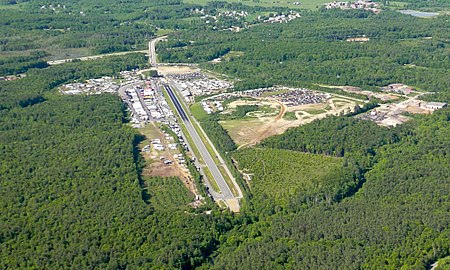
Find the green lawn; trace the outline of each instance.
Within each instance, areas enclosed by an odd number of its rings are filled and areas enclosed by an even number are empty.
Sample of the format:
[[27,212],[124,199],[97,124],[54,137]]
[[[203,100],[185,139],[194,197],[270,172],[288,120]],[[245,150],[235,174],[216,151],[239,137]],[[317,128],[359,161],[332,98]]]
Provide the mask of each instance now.
[[286,112],[283,117],[283,119],[290,121],[298,120],[297,119],[297,117],[295,112]]
[[173,32],[175,30],[169,29],[163,29],[161,28],[157,30],[156,35],[159,36],[163,36]]
[[218,193],[221,193],[221,191],[211,172],[208,167],[203,167],[203,170],[207,179],[208,179],[214,191]]
[[208,117],[208,115],[203,108],[200,103],[196,103],[190,106],[190,110],[192,114],[198,121],[202,121],[204,119]]

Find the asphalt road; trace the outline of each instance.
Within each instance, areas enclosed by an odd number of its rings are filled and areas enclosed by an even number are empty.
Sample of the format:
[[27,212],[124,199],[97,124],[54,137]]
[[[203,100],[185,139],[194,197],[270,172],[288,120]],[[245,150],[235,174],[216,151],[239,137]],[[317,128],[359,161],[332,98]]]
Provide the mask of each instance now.
[[156,43],[166,38],[166,36],[162,36],[151,40],[150,42],[149,40],[149,62],[152,66],[156,66],[157,65],[156,48],[155,50]]
[[203,158],[206,164],[214,178],[222,193],[221,199],[230,199],[235,198],[225,180],[203,142],[187,116],[185,112],[178,99],[169,85],[164,84],[163,86],[167,91],[177,110],[185,125],[187,130],[196,146]]
[[78,59],[82,61],[92,60],[101,58],[106,57],[113,56],[124,55],[134,53],[145,53],[148,51],[144,50],[140,50],[136,51],[129,51],[112,53],[106,54],[94,55],[81,57],[75,58],[71,58],[58,60],[48,61],[47,63],[50,65],[57,65],[72,61],[73,60]]

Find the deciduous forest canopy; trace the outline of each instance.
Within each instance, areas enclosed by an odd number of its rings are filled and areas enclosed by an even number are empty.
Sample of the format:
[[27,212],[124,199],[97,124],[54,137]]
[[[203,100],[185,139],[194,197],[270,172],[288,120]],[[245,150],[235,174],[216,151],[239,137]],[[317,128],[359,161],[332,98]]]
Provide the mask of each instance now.
[[[0,1],[0,185],[0,269],[399,269],[427,269],[437,261],[437,269],[448,269],[450,260],[450,108],[445,108],[426,115],[419,115],[399,126],[387,128],[349,116],[330,116],[270,137],[253,147],[239,148],[218,121],[242,117],[257,108],[248,105],[239,107],[230,115],[204,114],[199,122],[228,165],[244,193],[240,214],[231,213],[208,200],[199,208],[190,207],[193,196],[177,177],[141,177],[142,159],[137,148],[141,135],[129,126],[125,104],[114,94],[66,96],[58,93],[57,87],[65,83],[115,75],[120,71],[147,67],[148,58],[140,52],[87,61],[74,61],[50,67],[46,61],[114,52],[145,50],[151,37],[168,34],[168,41],[158,44],[160,61],[198,63],[204,68],[235,81],[235,91],[270,85],[303,86],[320,90],[323,85],[350,85],[373,91],[391,83],[404,83],[420,91],[436,92],[423,97],[429,100],[450,102],[449,1],[403,0],[403,8],[442,12],[439,16],[425,19],[397,13],[390,4],[381,14],[358,10],[299,10],[302,17],[284,24],[263,24],[255,18],[290,11],[286,8],[266,5],[219,2],[187,4],[177,0],[139,1],[56,1]],[[239,32],[217,31],[201,17],[226,10],[244,10],[254,15],[245,19],[221,21],[214,26],[227,28],[229,24],[252,25]],[[231,51],[241,52],[218,63],[209,62]],[[368,42],[348,42],[347,38],[365,36]],[[2,80],[10,74],[15,80]]]

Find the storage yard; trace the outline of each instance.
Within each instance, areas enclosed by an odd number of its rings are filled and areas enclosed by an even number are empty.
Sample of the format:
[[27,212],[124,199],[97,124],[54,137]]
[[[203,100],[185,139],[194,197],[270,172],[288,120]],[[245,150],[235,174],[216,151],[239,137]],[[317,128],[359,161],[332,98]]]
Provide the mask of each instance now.
[[408,114],[429,114],[437,110],[448,106],[446,103],[436,102],[426,102],[418,100],[414,97],[405,101],[395,104],[382,104],[378,107],[366,113],[357,116],[358,118],[373,121],[380,125],[385,126],[395,126],[403,123],[409,120]]
[[371,98],[377,98],[388,103],[384,104],[380,104],[380,106],[366,113],[357,116],[358,118],[373,121],[382,126],[395,126],[403,123],[409,120],[408,114],[428,114],[433,112],[438,109],[446,107],[447,103],[437,102],[425,102],[418,99],[422,96],[428,94],[427,92],[420,92],[413,89],[413,87],[400,83],[394,83],[380,88],[381,92],[364,91],[357,87],[346,86],[342,87],[337,87],[347,92],[365,95]]
[[288,107],[293,107],[301,105],[323,103],[332,96],[327,93],[323,93],[309,90],[304,88],[283,88],[271,87],[269,88],[262,88],[250,90],[243,91],[242,95],[253,97],[270,97],[275,99],[281,102]]
[[119,86],[113,78],[109,77],[102,77],[102,78],[86,80],[88,81],[81,83],[81,82],[64,85],[64,86],[60,88],[60,93],[69,95],[80,94],[85,94],[90,95],[90,94],[113,93],[117,93]]
[[185,99],[186,102],[192,102],[194,96],[198,96],[209,95],[219,93],[227,90],[233,88],[233,84],[229,82],[222,80],[217,79],[207,75],[201,72],[197,71],[192,73],[182,74],[175,74],[166,76],[170,81],[173,84],[178,88]]

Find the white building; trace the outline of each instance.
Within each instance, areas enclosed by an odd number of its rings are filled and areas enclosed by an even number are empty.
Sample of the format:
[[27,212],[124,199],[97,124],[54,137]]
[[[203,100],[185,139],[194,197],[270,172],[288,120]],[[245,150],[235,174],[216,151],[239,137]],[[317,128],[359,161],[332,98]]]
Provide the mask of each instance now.
[[432,111],[439,109],[443,109],[441,108],[447,107],[447,103],[439,102],[429,102],[425,104],[425,108],[429,109],[430,110],[434,110]]

